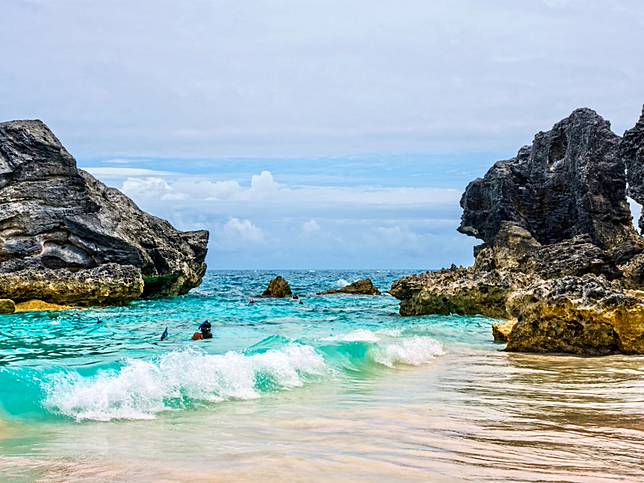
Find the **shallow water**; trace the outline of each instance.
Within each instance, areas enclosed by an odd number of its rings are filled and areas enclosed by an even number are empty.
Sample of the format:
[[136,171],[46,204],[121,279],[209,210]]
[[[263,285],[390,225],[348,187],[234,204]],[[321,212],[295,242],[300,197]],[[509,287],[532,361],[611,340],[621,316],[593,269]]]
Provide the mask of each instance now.
[[[0,476],[6,481],[195,481],[268,480],[323,481],[331,478],[353,481],[500,481],[644,481],[644,358],[617,356],[591,359],[574,357],[507,354],[491,341],[490,320],[482,317],[446,317],[400,318],[393,297],[314,296],[316,292],[368,275],[383,289],[401,272],[306,272],[282,272],[303,301],[263,300],[249,303],[277,272],[210,272],[201,287],[186,296],[169,300],[140,302],[128,307],[58,313],[7,316],[0,318]],[[191,342],[189,336],[206,317],[213,322],[214,340]],[[166,325],[170,338],[158,341]]]

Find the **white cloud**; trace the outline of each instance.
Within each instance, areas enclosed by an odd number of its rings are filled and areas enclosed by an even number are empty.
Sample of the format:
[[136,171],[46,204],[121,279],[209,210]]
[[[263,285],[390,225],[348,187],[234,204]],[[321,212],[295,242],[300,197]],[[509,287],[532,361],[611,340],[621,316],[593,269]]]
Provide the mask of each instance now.
[[232,218],[223,226],[223,232],[228,242],[241,242],[260,243],[264,241],[264,232],[249,220],[241,220],[237,218]]
[[317,221],[313,219],[307,221],[302,224],[302,230],[306,233],[312,233],[316,232],[320,230],[320,227]]
[[264,170],[258,175],[253,175],[251,178],[251,187],[249,191],[250,194],[256,197],[266,197],[279,190],[279,185],[274,181],[271,171]]
[[187,194],[176,191],[168,182],[161,178],[151,177],[145,178],[127,178],[122,185],[121,190],[136,201],[156,201],[154,200],[167,201],[173,200],[175,201],[187,199]]

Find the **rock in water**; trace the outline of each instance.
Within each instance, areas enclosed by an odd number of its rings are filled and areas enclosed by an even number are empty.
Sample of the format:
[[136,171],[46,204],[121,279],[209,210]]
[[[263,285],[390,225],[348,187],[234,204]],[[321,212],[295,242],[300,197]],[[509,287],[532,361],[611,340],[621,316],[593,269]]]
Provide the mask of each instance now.
[[538,282],[524,290],[515,293],[508,299],[508,312],[517,319],[508,339],[507,351],[562,352],[584,355],[603,355],[619,352],[630,354],[644,354],[644,303],[642,299],[631,295],[603,277],[588,274],[581,277],[566,277]]
[[18,302],[34,298],[60,304],[121,304],[137,298],[184,294],[201,282],[206,269],[205,260],[208,237],[208,231],[179,232],[167,222],[143,212],[128,198],[116,189],[108,188],[89,174],[77,168],[75,160],[42,121],[13,121],[0,124],[0,280],[0,297],[6,297]]
[[0,299],[0,314],[9,314],[14,313],[16,308],[14,303],[13,300],[7,299]]
[[276,276],[269,284],[267,288],[262,295],[262,297],[269,298],[284,298],[292,296],[292,292],[290,287],[287,281],[281,276]]
[[346,286],[339,289],[334,289],[326,291],[320,293],[320,295],[335,294],[369,295],[381,295],[380,291],[374,286],[371,279],[363,279],[352,283]]
[[497,162],[484,177],[469,184],[462,198],[463,215],[459,231],[480,238],[484,243],[475,249],[475,263],[473,267],[451,269],[403,278],[393,283],[390,293],[401,300],[400,315],[449,314],[481,314],[496,318],[512,319],[513,327],[498,325],[492,327],[495,341],[508,340],[507,351],[562,352],[589,355],[600,355],[612,353],[644,354],[644,240],[633,227],[626,197],[626,175],[628,167],[628,192],[637,202],[644,202],[644,114],[635,127],[626,133],[622,140],[610,130],[610,124],[590,109],[579,109],[547,131],[537,134],[532,145],[521,149],[515,159]]

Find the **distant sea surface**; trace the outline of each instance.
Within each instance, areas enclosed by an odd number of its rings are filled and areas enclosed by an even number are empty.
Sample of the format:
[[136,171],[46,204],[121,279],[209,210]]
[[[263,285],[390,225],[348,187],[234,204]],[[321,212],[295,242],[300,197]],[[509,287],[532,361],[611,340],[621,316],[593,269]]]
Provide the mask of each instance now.
[[[384,293],[395,279],[410,273],[391,271],[209,272],[202,285],[184,297],[137,302],[125,307],[0,316],[0,481],[330,481],[644,481],[644,358],[620,356],[589,358],[511,354],[492,342],[490,318],[453,316],[399,317],[397,300],[390,296],[318,296],[314,294],[369,276]],[[301,301],[255,299],[278,273],[288,280]],[[213,323],[213,340],[191,342],[191,335],[205,319]],[[159,341],[166,326],[169,338]]]

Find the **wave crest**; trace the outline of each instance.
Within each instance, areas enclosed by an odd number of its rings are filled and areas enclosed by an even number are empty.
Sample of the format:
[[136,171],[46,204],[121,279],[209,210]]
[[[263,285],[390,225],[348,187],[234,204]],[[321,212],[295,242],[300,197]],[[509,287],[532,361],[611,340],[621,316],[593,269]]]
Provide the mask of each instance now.
[[260,354],[248,355],[232,352],[221,355],[209,355],[193,350],[172,352],[153,362],[130,360],[118,371],[104,371],[91,378],[83,377],[77,373],[58,373],[45,386],[46,396],[44,406],[54,411],[77,420],[149,419],[154,418],[156,413],[187,405],[194,401],[220,401],[234,399],[254,399],[260,397],[262,392],[280,389],[288,389],[301,386],[311,377],[322,375],[328,370],[324,360],[312,347],[303,345],[292,345],[276,350],[270,350]]

